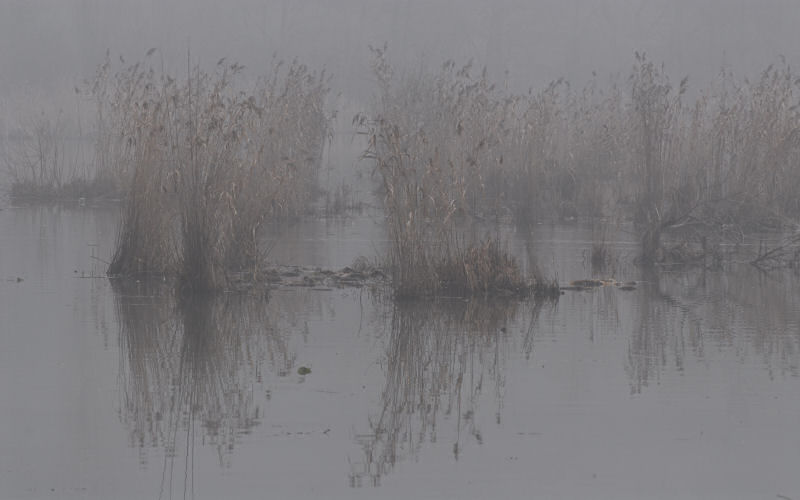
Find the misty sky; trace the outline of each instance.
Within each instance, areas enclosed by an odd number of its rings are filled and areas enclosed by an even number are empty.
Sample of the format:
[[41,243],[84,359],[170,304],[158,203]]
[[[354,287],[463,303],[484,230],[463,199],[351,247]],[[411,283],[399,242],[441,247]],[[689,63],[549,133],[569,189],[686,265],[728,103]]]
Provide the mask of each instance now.
[[667,71],[674,79],[688,74],[692,83],[707,81],[724,63],[740,75],[753,75],[784,54],[790,62],[798,61],[800,4],[795,0],[506,0],[502,1],[392,0],[0,0],[0,93],[9,94],[22,87],[64,85],[90,76],[108,48],[113,56],[122,55],[130,62],[141,59],[149,48],[157,47],[168,67],[185,69],[187,47],[196,61],[211,63],[224,56],[240,61],[255,73],[267,67],[274,52],[283,58],[297,57],[314,68],[325,68],[334,74],[334,88],[359,97],[371,88],[369,45],[389,44],[392,61],[398,64],[439,64],[448,57],[461,63],[472,57],[479,66],[486,65],[498,80],[509,69],[511,85],[519,90],[541,85],[562,76],[578,84],[596,71],[601,76],[627,73],[633,62],[633,51],[646,51],[651,60],[666,63]]

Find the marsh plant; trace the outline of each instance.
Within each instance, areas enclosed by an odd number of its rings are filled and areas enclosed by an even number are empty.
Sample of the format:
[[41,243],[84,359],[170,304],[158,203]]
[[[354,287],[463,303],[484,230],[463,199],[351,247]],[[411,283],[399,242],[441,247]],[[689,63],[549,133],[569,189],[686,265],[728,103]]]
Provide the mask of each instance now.
[[512,214],[519,223],[555,216],[564,219],[599,216],[635,221],[641,243],[640,262],[647,265],[674,260],[703,261],[703,253],[716,253],[718,243],[754,231],[780,229],[800,216],[796,193],[800,180],[796,165],[800,158],[800,101],[797,96],[800,79],[785,62],[769,67],[754,81],[738,79],[724,69],[710,87],[690,93],[688,77],[674,84],[663,67],[637,52],[627,80],[603,86],[594,78],[579,91],[560,79],[541,89],[518,95],[496,87],[484,72],[475,77],[470,64],[460,68],[447,61],[440,70],[398,74],[388,63],[385,49],[376,50],[374,67],[379,86],[378,101],[371,116],[358,115],[355,120],[370,139],[366,157],[374,160],[382,182],[393,247],[391,253],[401,290],[441,288],[444,282],[437,266],[457,254],[470,255],[474,241],[455,231],[456,221]]
[[185,288],[197,291],[224,289],[231,271],[246,272],[257,278],[262,260],[259,247],[260,230],[269,217],[297,215],[304,210],[313,194],[328,124],[323,102],[328,91],[326,75],[311,72],[302,64],[274,62],[271,74],[247,85],[241,78],[244,67],[222,59],[211,72],[188,64],[186,78],[179,78],[138,62],[111,76],[110,72],[100,73],[105,80],[96,86],[104,121],[113,133],[103,140],[99,154],[107,155],[128,180],[126,206],[116,251],[109,269],[109,274],[178,273]]
[[6,97],[1,104],[3,120],[0,124],[3,133],[0,139],[0,158],[12,199],[23,202],[56,202],[77,200],[81,198],[96,200],[104,198],[115,198],[118,194],[118,184],[109,176],[103,174],[94,154],[93,144],[97,131],[94,125],[93,106],[86,86],[69,81],[55,82],[51,91],[46,92],[31,89],[7,90]]
[[[785,64],[779,69],[769,67],[755,83],[737,81],[729,72],[723,71],[714,86],[689,105],[684,103],[688,80],[682,80],[676,89],[671,85],[663,70],[637,54],[637,63],[630,79],[632,96],[631,109],[637,130],[632,136],[633,161],[629,170],[636,193],[636,218],[642,229],[642,256],[646,263],[667,260],[676,252],[665,251],[660,240],[662,231],[681,230],[683,235],[693,235],[695,246],[709,252],[707,237],[719,239],[756,230],[778,229],[788,221],[800,216],[794,193],[799,183],[795,166],[800,152],[800,116],[797,111],[798,79]],[[696,252],[679,252],[692,259]]]
[[395,291],[398,297],[452,292],[461,295],[482,294],[499,291],[521,294],[529,293],[537,283],[524,277],[516,260],[506,249],[497,236],[478,236],[464,229],[470,222],[498,212],[501,186],[496,182],[504,161],[501,147],[508,132],[506,120],[513,101],[504,98],[489,80],[485,71],[473,77],[471,64],[459,67],[449,60],[434,75],[425,72],[397,75],[386,59],[386,47],[375,50],[374,71],[379,83],[379,95],[374,115],[356,115],[354,122],[367,137],[368,145],[363,157],[375,162],[375,169],[379,177],[387,218],[390,243],[389,256]]

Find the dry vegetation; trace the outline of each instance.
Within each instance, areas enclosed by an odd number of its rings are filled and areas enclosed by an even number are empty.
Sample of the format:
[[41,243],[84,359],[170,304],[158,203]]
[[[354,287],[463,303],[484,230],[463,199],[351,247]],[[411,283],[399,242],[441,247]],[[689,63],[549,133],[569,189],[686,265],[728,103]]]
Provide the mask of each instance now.
[[304,209],[313,193],[328,124],[323,106],[328,87],[326,75],[313,73],[300,63],[274,63],[271,74],[245,89],[238,77],[244,68],[221,60],[211,74],[196,66],[188,68],[188,77],[182,79],[136,63],[111,76],[108,61],[100,70],[95,86],[99,112],[107,131],[98,143],[99,151],[127,182],[127,200],[117,248],[108,273],[130,275],[149,273],[179,275],[185,288],[196,291],[218,290],[226,287],[230,271],[246,271],[257,277],[261,260],[258,232],[268,217],[298,214]]
[[487,206],[486,200],[499,200],[499,196],[487,196],[487,192],[497,194],[496,175],[503,167],[503,141],[508,134],[506,119],[514,102],[503,97],[488,80],[486,73],[473,78],[470,64],[459,69],[451,62],[445,63],[437,74],[422,73],[397,78],[388,62],[384,48],[375,50],[374,70],[381,88],[375,116],[357,115],[354,122],[367,137],[369,146],[363,157],[374,161],[381,180],[390,241],[389,258],[395,291],[398,296],[412,296],[437,293],[476,294],[508,292],[518,295],[554,287],[538,279],[526,280],[517,263],[496,237],[476,238],[463,229],[465,222],[490,212],[496,212],[500,206]]
[[[491,218],[526,223],[548,217],[571,219],[582,216],[635,222],[641,242],[640,261],[646,265],[669,261],[705,262],[719,255],[718,244],[750,232],[791,228],[799,216],[800,152],[799,78],[784,62],[768,68],[754,80],[741,80],[724,70],[710,87],[690,94],[686,77],[675,86],[664,69],[637,53],[627,81],[601,85],[595,78],[579,91],[560,79],[538,91],[516,94],[491,81],[486,72],[447,61],[435,72],[423,68],[400,74],[389,64],[385,48],[373,49],[378,95],[371,113],[357,115],[353,121],[369,142],[363,157],[373,161],[386,211],[390,243],[388,257],[397,296],[555,293],[556,284],[539,276],[526,277],[499,237],[476,224]],[[92,168],[76,169],[67,147],[64,114],[35,114],[21,127],[19,140],[3,147],[15,193],[48,196],[122,191],[126,203],[118,245],[108,273],[116,275],[167,274],[178,275],[189,290],[218,290],[227,286],[231,272],[258,278],[262,259],[258,236],[268,218],[295,215],[305,211],[317,190],[318,170],[331,123],[323,108],[329,80],[300,64],[275,62],[267,77],[246,82],[241,66],[221,60],[211,72],[188,64],[184,76],[161,72],[145,62],[115,69],[108,58],[77,100],[92,99],[95,108]],[[325,203],[328,214],[360,206],[345,183]],[[597,268],[611,259],[600,239],[591,250]],[[792,254],[792,245],[760,252],[772,261]]]
[[[715,244],[750,231],[782,229],[800,216],[796,193],[800,183],[800,172],[794,167],[800,159],[800,121],[798,93],[799,78],[785,63],[767,68],[755,81],[739,80],[724,70],[712,86],[689,99],[687,77],[674,85],[663,69],[638,52],[627,82],[601,87],[595,79],[578,92],[561,79],[541,90],[520,95],[498,90],[484,73],[473,77],[470,65],[458,69],[448,61],[441,70],[397,75],[387,61],[385,49],[375,50],[374,68],[379,84],[379,100],[370,116],[358,115],[355,122],[370,139],[365,157],[375,160],[382,183],[392,242],[391,257],[399,290],[411,294],[440,289],[453,282],[457,273],[467,277],[475,264],[467,261],[481,254],[479,267],[491,264],[491,276],[501,276],[507,269],[503,258],[487,258],[488,243],[468,239],[457,229],[464,219],[512,215],[521,222],[548,217],[601,216],[634,221],[641,239],[640,262],[646,265],[668,261],[702,261],[716,254]],[[473,292],[486,290],[485,280],[468,278],[455,288]],[[670,234],[671,246],[666,245],[663,235]]]
[[[95,164],[92,158],[92,136],[82,127],[86,106],[82,106],[83,97],[77,92],[70,96],[44,96],[24,95],[15,100],[17,106],[10,106],[5,112],[14,117],[0,144],[3,165],[10,185],[9,191],[12,199],[24,202],[34,201],[73,200],[111,196],[115,193],[116,186],[105,178],[95,174]],[[74,99],[76,107],[66,106]]]

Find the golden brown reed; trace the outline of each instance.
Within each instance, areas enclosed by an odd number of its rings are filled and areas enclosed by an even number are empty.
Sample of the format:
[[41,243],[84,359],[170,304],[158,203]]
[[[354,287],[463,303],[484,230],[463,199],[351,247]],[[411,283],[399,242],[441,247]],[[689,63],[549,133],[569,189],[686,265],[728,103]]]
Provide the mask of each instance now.
[[717,242],[753,230],[778,229],[800,216],[800,204],[796,195],[800,174],[794,166],[800,159],[800,120],[798,90],[800,80],[785,62],[767,68],[756,81],[739,80],[724,70],[711,87],[690,95],[687,77],[674,85],[663,68],[638,52],[627,81],[602,88],[595,79],[577,92],[563,79],[521,96],[497,89],[484,72],[475,77],[469,64],[459,69],[449,61],[438,71],[424,71],[398,76],[387,61],[386,48],[374,50],[380,97],[371,116],[357,115],[356,122],[370,138],[366,156],[375,161],[382,181],[392,245],[391,256],[399,289],[434,290],[442,286],[435,265],[465,237],[455,229],[455,221],[513,214],[520,223],[555,215],[566,220],[584,216],[634,220],[641,242],[640,263],[651,264],[672,259],[676,254],[664,248],[663,233],[694,249],[692,253],[715,253]]
[[212,291],[227,287],[229,271],[246,271],[257,277],[262,259],[258,245],[260,228],[268,217],[294,215],[302,211],[312,196],[328,124],[323,107],[327,89],[327,77],[312,72],[296,61],[283,70],[283,62],[274,62],[271,77],[259,79],[249,90],[239,78],[244,67],[221,60],[212,73],[190,65],[184,81],[142,64],[135,64],[112,76],[102,72],[103,83],[97,85],[100,108],[111,131],[97,154],[109,155],[122,176],[128,176],[127,202],[116,252],[109,269],[109,274],[177,273],[187,291]]
[[419,73],[397,77],[387,60],[385,48],[375,50],[374,70],[379,83],[379,99],[373,116],[357,115],[353,121],[367,137],[368,145],[363,157],[374,161],[381,181],[390,242],[388,260],[392,270],[395,293],[400,297],[447,293],[466,295],[494,292],[528,294],[532,289],[513,257],[503,248],[498,237],[489,237],[484,241],[471,237],[463,229],[465,222],[482,218],[501,209],[500,197],[485,195],[500,188],[495,184],[504,162],[502,144],[508,134],[506,119],[514,102],[503,97],[490,82],[485,71],[473,78],[471,64],[458,68],[448,60],[436,74]]

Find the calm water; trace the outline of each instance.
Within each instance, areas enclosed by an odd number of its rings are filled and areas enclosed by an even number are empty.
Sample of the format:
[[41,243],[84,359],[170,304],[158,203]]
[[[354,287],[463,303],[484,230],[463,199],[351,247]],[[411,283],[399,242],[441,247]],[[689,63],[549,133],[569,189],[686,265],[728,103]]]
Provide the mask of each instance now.
[[[522,498],[565,499],[685,498],[800,499],[800,281],[791,274],[762,275],[745,266],[727,273],[692,271],[643,276],[630,264],[636,248],[623,233],[611,239],[616,259],[608,273],[620,279],[645,281],[632,293],[609,288],[563,295],[557,305],[453,300],[400,305],[358,289],[319,291],[298,288],[271,292],[268,298],[233,295],[178,304],[167,291],[151,284],[111,282],[101,277],[115,238],[116,216],[113,210],[84,208],[5,208],[0,220],[0,498],[132,499],[153,498]],[[382,246],[381,219],[365,216],[346,220],[309,222],[292,226],[274,241],[271,257],[283,263],[343,267],[360,255],[374,257]],[[592,231],[581,227],[538,226],[534,229],[539,266],[556,270],[562,281],[588,277],[586,258]],[[510,234],[513,249],[525,249],[527,235]]]

